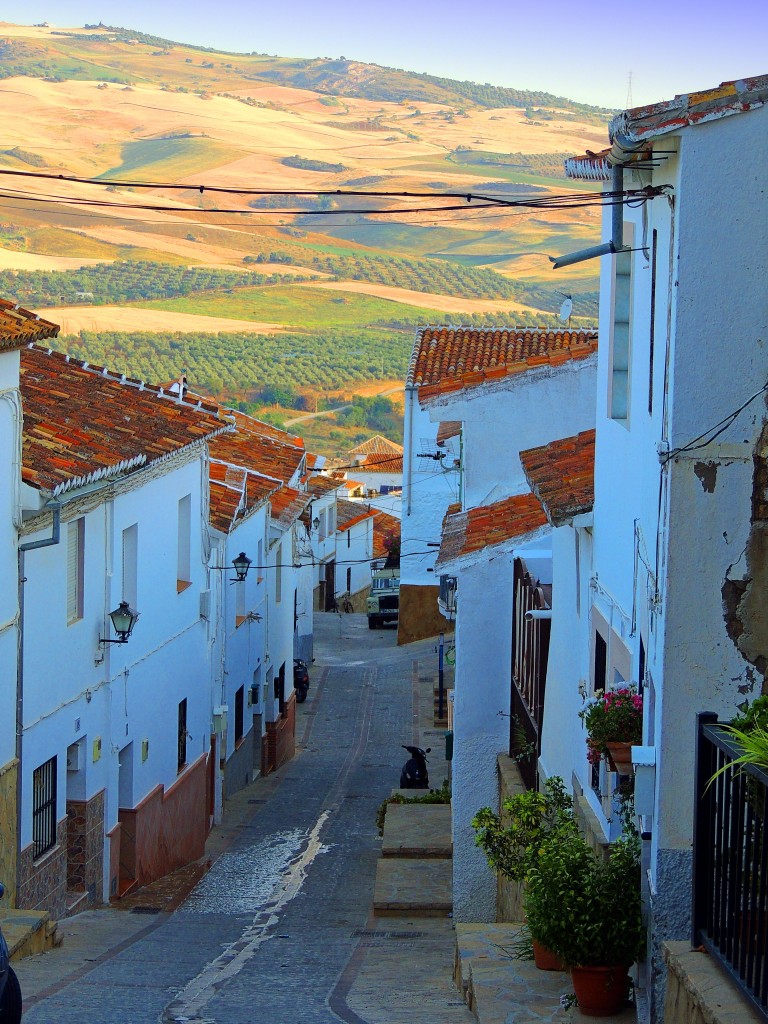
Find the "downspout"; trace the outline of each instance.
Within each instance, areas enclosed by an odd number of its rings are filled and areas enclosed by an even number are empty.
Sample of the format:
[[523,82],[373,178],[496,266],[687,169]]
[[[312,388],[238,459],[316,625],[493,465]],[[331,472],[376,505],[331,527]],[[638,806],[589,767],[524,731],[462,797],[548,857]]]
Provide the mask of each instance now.
[[17,818],[16,841],[15,901],[17,909],[19,900],[21,865],[21,829],[23,730],[24,692],[23,660],[24,650],[24,612],[25,554],[28,551],[60,544],[60,523],[61,503],[57,501],[48,502],[47,508],[52,512],[52,532],[49,538],[19,544],[17,549],[18,569],[18,599],[19,615],[17,652],[15,757],[17,762],[16,787],[16,814]]
[[412,385],[407,385],[405,389],[408,405],[408,414],[405,425],[405,448],[408,454],[407,494],[406,515],[410,516],[412,508],[412,473],[414,453],[413,450],[413,405],[416,395],[416,388]]
[[[612,255],[624,249],[623,230],[623,202],[617,199],[612,206],[612,223],[611,238],[608,242],[556,258],[551,258],[553,265],[551,269],[555,270],[605,255]],[[612,165],[611,192],[617,195],[623,192],[623,165],[618,163]]]

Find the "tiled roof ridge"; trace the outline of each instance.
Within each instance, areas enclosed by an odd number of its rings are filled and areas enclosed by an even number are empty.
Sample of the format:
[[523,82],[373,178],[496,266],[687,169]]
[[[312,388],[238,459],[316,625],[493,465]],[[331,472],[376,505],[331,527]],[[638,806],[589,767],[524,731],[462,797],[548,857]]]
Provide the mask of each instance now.
[[523,536],[535,536],[548,526],[545,510],[537,496],[530,491],[510,496],[487,505],[475,506],[465,510],[454,511],[455,505],[449,507],[443,519],[440,547],[435,565],[442,565],[470,555],[476,555],[487,549]]
[[552,441],[546,444],[520,452],[521,465],[532,492],[541,503],[551,525],[562,526],[573,520],[575,516],[591,511],[594,503],[594,467],[596,430],[592,428],[573,435]]
[[[238,463],[212,456],[209,461],[213,464],[228,466],[238,469],[246,474],[275,483],[277,489],[285,485],[284,481],[280,479],[253,469]],[[216,481],[222,484],[223,481]]]
[[431,328],[420,332],[412,384],[417,387],[420,401],[517,374],[542,365],[554,367],[592,355],[598,347],[598,331],[582,329],[496,328],[490,331],[475,328],[459,331],[442,327],[436,336]]
[[[81,360],[69,354],[33,342],[25,346],[72,365],[106,379],[171,401],[178,405],[219,416],[221,415],[221,408],[218,403],[204,401],[198,395],[196,401],[190,402],[160,385],[154,385],[143,380],[112,371],[106,367],[99,364],[93,364],[86,360]],[[231,421],[227,420],[227,429],[231,429]]]
[[13,301],[0,298],[0,349],[9,350],[17,350],[32,342],[58,336],[60,326],[44,319],[37,314]]
[[609,122],[609,137],[612,143],[619,137],[636,142],[684,127],[751,110],[768,103],[768,74],[720,83],[714,88],[678,94],[673,99],[632,108],[620,112]]

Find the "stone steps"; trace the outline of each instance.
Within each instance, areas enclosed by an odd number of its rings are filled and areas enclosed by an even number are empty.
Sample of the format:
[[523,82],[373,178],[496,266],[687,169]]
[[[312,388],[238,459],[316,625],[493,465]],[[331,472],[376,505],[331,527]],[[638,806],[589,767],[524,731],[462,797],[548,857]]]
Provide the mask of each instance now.
[[452,910],[452,861],[445,859],[420,859],[393,856],[381,858],[377,865],[373,906],[376,916],[425,917],[447,916]]
[[58,932],[58,926],[47,911],[17,910],[0,910],[0,927],[7,943],[12,960],[17,960],[49,950],[60,945],[63,939]]
[[390,804],[387,809],[382,840],[382,856],[428,859],[450,859],[452,855],[451,820],[451,808],[449,804]]
[[[514,954],[522,926],[518,923],[500,924],[460,924],[456,927],[456,952],[454,964],[454,978],[468,1005],[481,1024],[549,1024],[587,1022],[595,1018],[584,1016],[576,1007],[567,1012],[560,1006],[560,997],[573,991],[570,975],[566,972],[539,971],[531,960],[515,959]],[[632,1024],[636,1019],[635,1007],[628,1007],[616,1015],[600,1018],[608,1024]]]

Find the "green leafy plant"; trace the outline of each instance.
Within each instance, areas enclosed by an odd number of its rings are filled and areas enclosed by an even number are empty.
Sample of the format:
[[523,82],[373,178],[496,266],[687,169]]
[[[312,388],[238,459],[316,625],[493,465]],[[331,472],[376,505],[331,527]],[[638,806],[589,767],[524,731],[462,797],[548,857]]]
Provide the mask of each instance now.
[[643,706],[642,698],[634,686],[627,686],[606,692],[598,691],[595,696],[579,713],[579,717],[584,721],[587,731],[588,760],[593,764],[597,763],[601,757],[608,754],[608,742],[626,742],[639,745],[642,741],[642,728]]
[[382,802],[377,811],[376,822],[379,834],[383,834],[384,823],[388,806],[392,804],[446,804],[451,802],[451,790],[449,780],[445,778],[438,789],[431,789],[424,794],[407,797],[399,793],[391,796]]
[[625,832],[611,847],[608,860],[601,858],[588,846],[573,823],[544,839],[526,879],[525,910],[531,935],[558,956],[567,966],[596,966],[629,965],[644,954],[645,939],[640,888],[640,840],[635,831]]
[[566,792],[562,778],[554,776],[546,781],[544,792],[529,791],[517,794],[504,800],[501,817],[488,807],[481,808],[472,820],[472,825],[476,832],[476,844],[483,849],[492,868],[514,881],[523,881],[535,860],[537,848],[543,837],[570,823],[572,818],[572,799]]

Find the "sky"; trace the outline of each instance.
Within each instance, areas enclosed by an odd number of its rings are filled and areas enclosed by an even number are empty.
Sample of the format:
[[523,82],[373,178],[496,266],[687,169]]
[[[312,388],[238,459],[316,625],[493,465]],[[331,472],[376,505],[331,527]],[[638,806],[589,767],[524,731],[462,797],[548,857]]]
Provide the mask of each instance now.
[[382,0],[376,6],[364,0],[269,0],[10,0],[0,0],[0,20],[22,25],[45,21],[60,28],[101,23],[138,30],[174,40],[235,52],[255,52],[294,57],[340,57],[452,78],[523,89],[542,90],[588,103],[615,108],[640,105],[715,86],[721,82],[768,73],[768,1],[740,0],[734,7],[711,0],[673,0],[660,6],[634,3],[589,4],[575,0],[487,0],[479,6],[447,0]]

